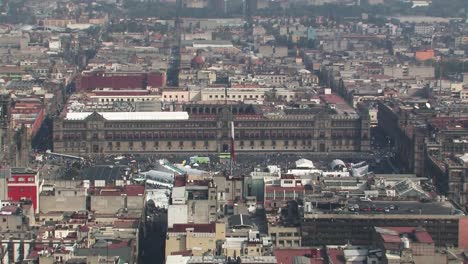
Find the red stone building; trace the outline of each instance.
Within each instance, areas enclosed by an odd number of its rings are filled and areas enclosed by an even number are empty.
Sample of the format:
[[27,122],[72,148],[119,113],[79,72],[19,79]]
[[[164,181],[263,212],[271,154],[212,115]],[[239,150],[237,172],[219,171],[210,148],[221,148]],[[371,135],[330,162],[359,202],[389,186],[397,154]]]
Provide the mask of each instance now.
[[142,72],[112,72],[97,71],[93,72],[83,72],[76,80],[77,90],[85,92],[93,91],[93,90],[106,88],[116,90],[137,90],[161,87],[165,85],[166,79],[165,73],[153,72],[146,73]]
[[302,199],[311,191],[309,189],[308,191],[302,183],[301,179],[295,179],[294,177],[286,176],[281,179],[270,184],[266,184],[264,192],[265,194],[264,203],[264,207],[267,211],[274,210],[287,206],[287,202]]
[[7,196],[9,200],[16,201],[31,201],[33,207],[36,213],[38,211],[39,182],[38,172],[27,168],[11,168],[11,175],[8,180],[7,187]]

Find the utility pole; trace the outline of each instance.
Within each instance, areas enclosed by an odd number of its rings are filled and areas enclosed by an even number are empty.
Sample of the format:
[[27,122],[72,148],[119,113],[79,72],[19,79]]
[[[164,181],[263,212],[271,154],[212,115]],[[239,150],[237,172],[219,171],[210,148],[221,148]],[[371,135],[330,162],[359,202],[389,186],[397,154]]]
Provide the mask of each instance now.
[[438,59],[439,63],[439,96],[442,92],[442,68],[443,64],[442,62],[442,58],[441,55]]
[[3,257],[4,259],[4,257],[7,253],[7,251],[3,249],[5,248],[2,246],[0,246],[0,264],[4,264]]

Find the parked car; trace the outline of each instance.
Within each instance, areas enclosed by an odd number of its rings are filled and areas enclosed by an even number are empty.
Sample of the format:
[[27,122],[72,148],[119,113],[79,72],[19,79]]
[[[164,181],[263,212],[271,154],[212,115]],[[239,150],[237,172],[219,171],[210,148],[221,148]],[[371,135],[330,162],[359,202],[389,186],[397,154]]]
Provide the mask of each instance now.
[[361,207],[361,211],[366,212],[371,212],[371,208],[369,207]]

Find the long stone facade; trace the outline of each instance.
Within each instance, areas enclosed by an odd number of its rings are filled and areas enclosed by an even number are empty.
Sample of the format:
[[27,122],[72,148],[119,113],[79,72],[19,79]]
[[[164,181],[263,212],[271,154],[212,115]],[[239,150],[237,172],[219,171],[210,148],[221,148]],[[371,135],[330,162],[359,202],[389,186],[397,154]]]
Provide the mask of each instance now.
[[369,144],[370,122],[367,115],[341,115],[328,111],[319,111],[315,113],[306,112],[274,114],[256,111],[251,108],[239,107],[212,107],[208,110],[198,111],[196,107],[191,106],[183,109],[189,114],[189,118],[185,120],[142,120],[137,118],[121,120],[106,120],[103,115],[95,112],[80,120],[71,120],[63,116],[54,122],[54,152],[78,155],[135,153],[221,153],[231,151],[231,126],[234,125],[234,148],[237,153],[270,152],[366,152],[370,150]]

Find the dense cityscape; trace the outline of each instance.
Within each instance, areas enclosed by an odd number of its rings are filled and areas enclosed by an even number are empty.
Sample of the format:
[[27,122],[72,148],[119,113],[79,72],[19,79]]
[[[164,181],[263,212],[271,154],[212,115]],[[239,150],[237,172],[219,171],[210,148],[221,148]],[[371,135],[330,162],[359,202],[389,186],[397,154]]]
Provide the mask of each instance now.
[[32,0],[0,0],[0,264],[399,264],[468,264],[468,63],[468,0]]

